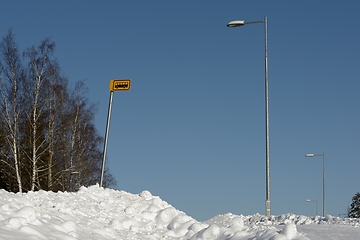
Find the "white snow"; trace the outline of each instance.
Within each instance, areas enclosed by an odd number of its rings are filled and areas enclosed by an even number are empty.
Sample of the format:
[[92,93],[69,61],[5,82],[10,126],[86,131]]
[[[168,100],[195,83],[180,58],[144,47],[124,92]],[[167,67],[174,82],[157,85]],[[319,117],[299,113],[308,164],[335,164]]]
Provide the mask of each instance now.
[[289,214],[268,217],[258,214],[250,216],[236,215],[230,213],[223,215],[219,215],[205,222],[199,222],[183,212],[178,210],[157,196],[153,196],[149,191],[144,191],[139,194],[133,194],[123,191],[101,188],[97,186],[83,187],[76,193],[58,192],[58,193],[42,191],[23,193],[10,193],[4,190],[0,190],[0,240],[26,239],[35,240],[39,239],[60,240],[87,239],[183,239],[198,240],[202,239],[231,240],[287,240],[360,239],[360,219],[339,218],[330,216],[325,217],[311,217]]

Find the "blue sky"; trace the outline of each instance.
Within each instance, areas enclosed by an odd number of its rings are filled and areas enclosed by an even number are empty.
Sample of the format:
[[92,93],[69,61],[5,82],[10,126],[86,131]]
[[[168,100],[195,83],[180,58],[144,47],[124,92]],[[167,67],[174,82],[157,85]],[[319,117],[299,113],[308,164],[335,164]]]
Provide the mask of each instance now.
[[56,42],[56,56],[64,73],[71,81],[84,80],[89,90],[89,101],[99,104],[95,122],[100,135],[104,136],[109,98],[109,80],[132,78],[131,91],[115,92],[109,138],[107,163],[118,184],[118,188],[136,194],[146,189],[198,220],[205,220],[219,214],[231,213],[247,215],[257,213],[265,214],[265,119],[264,96],[264,32],[262,23],[232,29],[225,27],[229,21],[240,19],[252,21],[268,17],[269,85],[271,187],[271,213],[275,215],[286,213],[315,215],[315,203],[306,203],[304,199],[318,199],[319,214],[322,214],[322,157],[305,158],[305,153],[325,153],[327,213],[335,216],[346,213],[353,195],[359,191],[360,97],[360,42],[359,17],[360,1],[217,1],[213,0],[183,1],[147,0],[119,1],[1,1],[1,15],[0,34],[2,38],[11,27],[21,48],[37,45],[47,36]]

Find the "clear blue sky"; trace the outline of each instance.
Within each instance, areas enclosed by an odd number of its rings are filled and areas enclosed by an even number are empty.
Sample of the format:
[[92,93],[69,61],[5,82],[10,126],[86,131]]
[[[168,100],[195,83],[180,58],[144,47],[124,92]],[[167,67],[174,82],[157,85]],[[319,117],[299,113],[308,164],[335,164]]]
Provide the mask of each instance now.
[[56,42],[56,55],[64,73],[71,81],[84,80],[89,89],[89,99],[100,107],[95,122],[100,135],[104,137],[109,98],[109,80],[131,78],[133,83],[129,92],[115,92],[110,131],[107,163],[118,184],[118,188],[136,194],[146,189],[198,220],[205,220],[219,214],[230,213],[247,215],[257,213],[265,214],[265,123],[264,92],[264,36],[263,23],[231,29],[225,26],[230,20],[243,19],[247,21],[260,20],[268,16],[270,131],[271,190],[271,214],[276,215],[288,213],[315,215],[315,203],[306,203],[304,199],[318,199],[319,214],[322,214],[322,157],[305,158],[305,153],[325,153],[326,169],[327,213],[335,216],[345,213],[353,195],[359,191],[360,147],[360,30],[359,1],[286,1],[223,1],[207,0],[189,1],[149,0],[89,1],[12,1],[0,0],[0,34],[2,38],[11,27],[21,48],[37,45],[47,36]]

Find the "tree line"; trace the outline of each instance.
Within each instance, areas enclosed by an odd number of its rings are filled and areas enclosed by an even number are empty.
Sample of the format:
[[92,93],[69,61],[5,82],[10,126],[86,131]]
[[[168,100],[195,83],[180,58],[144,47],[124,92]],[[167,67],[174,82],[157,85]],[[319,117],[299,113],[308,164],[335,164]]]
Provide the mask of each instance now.
[[348,208],[348,214],[347,214],[349,218],[360,218],[360,192],[357,192],[352,198],[352,202],[350,206]]
[[[80,186],[89,186],[99,182],[102,162],[102,155],[101,146],[104,140],[99,135],[94,125],[94,115],[96,111],[96,105],[90,103],[86,97],[87,89],[83,81],[77,81],[73,87],[69,87],[69,80],[61,74],[59,64],[54,57],[55,43],[48,38],[42,41],[40,45],[27,48],[21,54],[13,33],[10,29],[0,43],[0,187],[13,192],[23,192],[39,190],[54,191],[74,191]],[[114,178],[109,172],[105,171],[103,186],[107,187],[116,184]]]

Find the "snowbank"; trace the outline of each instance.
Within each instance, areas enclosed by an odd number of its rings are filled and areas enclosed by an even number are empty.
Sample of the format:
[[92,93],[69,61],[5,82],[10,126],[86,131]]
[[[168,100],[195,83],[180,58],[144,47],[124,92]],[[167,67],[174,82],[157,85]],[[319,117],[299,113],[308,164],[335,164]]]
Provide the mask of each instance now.
[[[84,239],[189,239],[193,240],[206,239],[215,239],[219,240],[226,239],[238,240],[242,239],[265,240],[303,240],[308,239],[297,231],[296,224],[327,224],[331,223],[346,224],[359,225],[359,221],[329,217],[325,219],[319,217],[311,218],[289,214],[285,215],[267,217],[260,215],[247,216],[228,214],[217,216],[205,222],[199,222],[147,191],[136,194],[93,186],[88,188],[83,187],[76,193],[38,191],[24,194],[13,194],[0,189],[0,239],[57,239],[61,240]],[[274,226],[283,225],[279,230]]]

